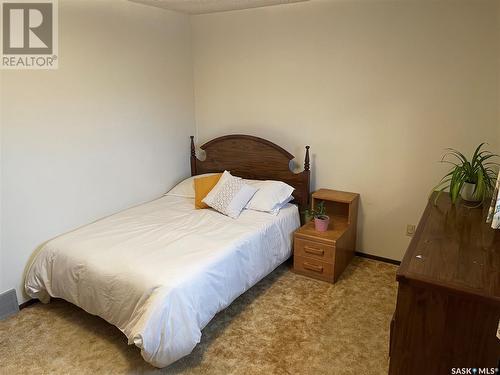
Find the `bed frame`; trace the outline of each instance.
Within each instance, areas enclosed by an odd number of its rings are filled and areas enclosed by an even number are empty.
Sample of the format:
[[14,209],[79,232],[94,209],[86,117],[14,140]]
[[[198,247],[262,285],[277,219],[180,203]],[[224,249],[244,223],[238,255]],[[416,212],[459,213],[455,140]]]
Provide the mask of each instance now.
[[294,156],[279,146],[265,139],[248,135],[226,135],[212,140],[199,147],[207,154],[205,160],[199,160],[196,156],[196,150],[194,142],[194,136],[191,136],[191,176],[207,173],[229,171],[236,176],[248,179],[265,180],[277,180],[285,182],[295,188],[293,193],[294,201],[301,210],[308,207],[310,192],[310,171],[309,146],[306,147],[304,170],[298,174],[291,171],[289,165]]

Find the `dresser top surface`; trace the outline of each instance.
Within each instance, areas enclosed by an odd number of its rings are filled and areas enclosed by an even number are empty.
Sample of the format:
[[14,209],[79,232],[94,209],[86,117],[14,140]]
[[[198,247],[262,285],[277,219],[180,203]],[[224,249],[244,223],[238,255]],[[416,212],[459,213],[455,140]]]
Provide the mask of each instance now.
[[404,257],[397,274],[398,280],[411,279],[465,293],[478,295],[500,301],[500,230],[494,230],[485,222],[487,207],[481,208],[469,208],[459,202],[456,206],[451,205],[448,195],[442,194],[435,206],[433,197],[428,204],[416,232]]

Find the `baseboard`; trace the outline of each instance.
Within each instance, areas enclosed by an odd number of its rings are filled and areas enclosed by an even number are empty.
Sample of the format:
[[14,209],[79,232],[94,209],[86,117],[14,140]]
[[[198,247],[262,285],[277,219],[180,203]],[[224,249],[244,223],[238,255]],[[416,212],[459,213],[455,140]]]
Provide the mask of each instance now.
[[396,265],[400,265],[401,263],[401,261],[391,259],[374,255],[360,252],[358,252],[356,250],[355,255],[357,256],[366,258],[383,262]]
[[21,310],[30,306],[34,304],[39,302],[39,300],[37,299],[31,299],[19,305],[19,309]]

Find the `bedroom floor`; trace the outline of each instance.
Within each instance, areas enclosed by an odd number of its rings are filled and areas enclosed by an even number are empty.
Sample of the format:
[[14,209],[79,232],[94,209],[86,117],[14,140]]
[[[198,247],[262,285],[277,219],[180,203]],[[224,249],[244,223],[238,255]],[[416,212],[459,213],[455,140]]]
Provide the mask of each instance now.
[[127,345],[125,337],[118,329],[64,301],[56,300],[47,305],[35,304],[11,318],[0,322],[0,374],[54,373],[61,374],[307,374],[354,374],[358,375],[387,374],[389,329],[390,322],[395,306],[397,287],[395,280],[396,266],[371,260],[356,257],[337,283],[333,285],[294,274],[286,266],[282,266],[238,299],[228,308],[216,316],[203,331],[202,341],[189,356],[162,370],[153,368],[143,361],[138,348]]

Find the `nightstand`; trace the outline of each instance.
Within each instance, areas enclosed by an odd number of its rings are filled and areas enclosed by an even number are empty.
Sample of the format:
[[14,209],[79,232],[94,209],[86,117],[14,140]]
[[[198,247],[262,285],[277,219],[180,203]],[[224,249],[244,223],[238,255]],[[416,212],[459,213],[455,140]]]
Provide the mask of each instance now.
[[335,283],[354,255],[356,240],[358,205],[359,201],[359,194],[325,189],[320,189],[312,194],[312,208],[320,201],[325,201],[326,213],[330,218],[330,223],[327,232],[319,232],[315,230],[313,221],[308,222],[294,233],[294,247],[293,272],[333,283]]

